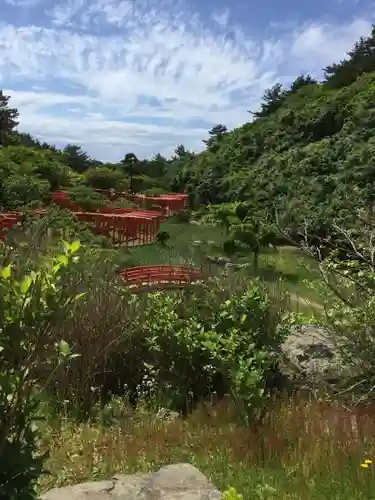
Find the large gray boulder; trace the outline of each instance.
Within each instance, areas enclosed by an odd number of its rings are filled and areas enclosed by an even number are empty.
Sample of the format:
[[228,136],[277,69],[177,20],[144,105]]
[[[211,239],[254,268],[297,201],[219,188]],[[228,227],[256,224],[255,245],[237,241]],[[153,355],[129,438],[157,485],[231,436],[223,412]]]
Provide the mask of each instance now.
[[339,353],[339,350],[332,335],[324,328],[314,325],[300,325],[295,327],[292,331],[285,339],[281,346],[281,354],[280,367],[281,373],[296,385],[306,387],[317,384],[321,384],[336,385],[344,375],[346,370]]
[[163,467],[157,472],[148,474],[118,475],[107,481],[89,482],[72,486],[53,489],[41,496],[42,500],[217,500],[221,499],[221,494],[207,479],[202,473],[190,464],[176,464]]

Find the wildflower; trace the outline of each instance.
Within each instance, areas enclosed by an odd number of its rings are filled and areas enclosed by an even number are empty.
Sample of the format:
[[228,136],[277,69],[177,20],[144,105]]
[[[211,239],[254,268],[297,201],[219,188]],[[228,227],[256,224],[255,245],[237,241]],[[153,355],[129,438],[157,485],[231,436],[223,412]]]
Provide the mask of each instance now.
[[372,460],[366,459],[365,459],[363,463],[362,463],[359,465],[363,468],[370,468],[368,467],[372,464]]

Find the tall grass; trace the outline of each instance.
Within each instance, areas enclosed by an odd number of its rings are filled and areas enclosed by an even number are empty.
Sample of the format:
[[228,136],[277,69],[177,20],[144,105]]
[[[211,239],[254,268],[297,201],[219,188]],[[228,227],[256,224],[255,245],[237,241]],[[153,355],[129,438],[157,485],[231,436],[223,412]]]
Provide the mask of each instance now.
[[372,497],[375,490],[375,477],[373,471],[359,466],[365,458],[375,456],[375,415],[373,409],[351,411],[335,406],[330,406],[314,399],[299,395],[291,399],[285,397],[270,403],[268,414],[262,426],[255,430],[242,427],[236,417],[236,408],[226,399],[219,404],[202,406],[185,420],[177,419],[172,421],[159,419],[154,415],[137,413],[130,416],[124,410],[124,416],[107,426],[100,422],[76,424],[68,420],[50,425],[46,431],[42,449],[52,451],[48,463],[51,475],[43,478],[40,484],[41,491],[51,486],[70,484],[93,479],[107,478],[116,473],[148,472],[168,463],[189,462],[195,465],[222,490],[232,484],[247,500],[263,498],[320,500],[343,499],[358,500]]

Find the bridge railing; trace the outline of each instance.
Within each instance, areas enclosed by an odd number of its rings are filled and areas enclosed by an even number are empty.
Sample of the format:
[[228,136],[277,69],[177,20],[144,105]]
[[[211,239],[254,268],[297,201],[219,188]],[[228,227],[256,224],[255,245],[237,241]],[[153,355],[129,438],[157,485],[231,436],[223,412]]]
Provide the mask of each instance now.
[[202,279],[203,275],[201,269],[182,265],[161,265],[157,266],[153,265],[147,266],[138,266],[121,270],[120,275],[130,286],[159,284],[167,283],[184,284]]

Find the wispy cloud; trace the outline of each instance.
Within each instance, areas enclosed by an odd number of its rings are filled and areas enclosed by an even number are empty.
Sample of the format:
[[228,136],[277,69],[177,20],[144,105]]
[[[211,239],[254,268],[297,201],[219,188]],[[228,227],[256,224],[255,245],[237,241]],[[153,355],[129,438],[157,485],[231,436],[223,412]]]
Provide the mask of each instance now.
[[6,4],[16,7],[21,8],[25,8],[34,7],[41,3],[42,0],[3,0],[5,3]]
[[21,128],[53,142],[81,142],[91,153],[106,159],[117,159],[126,152],[133,151],[140,155],[150,155],[159,151],[168,155],[178,143],[183,143],[194,149],[199,149],[207,130],[212,124],[221,123],[233,128],[249,119],[247,109],[256,109],[264,89],[280,79],[297,76],[302,71],[309,71],[316,76],[328,64],[344,57],[345,53],[358,38],[370,32],[371,22],[360,17],[345,24],[310,23],[287,30],[276,29],[272,36],[262,39],[237,26],[230,26],[230,11],[214,12],[206,21],[177,2],[171,4],[154,0],[67,0],[55,4],[44,13],[37,9],[26,26],[0,25],[0,87],[6,88],[21,111]]

